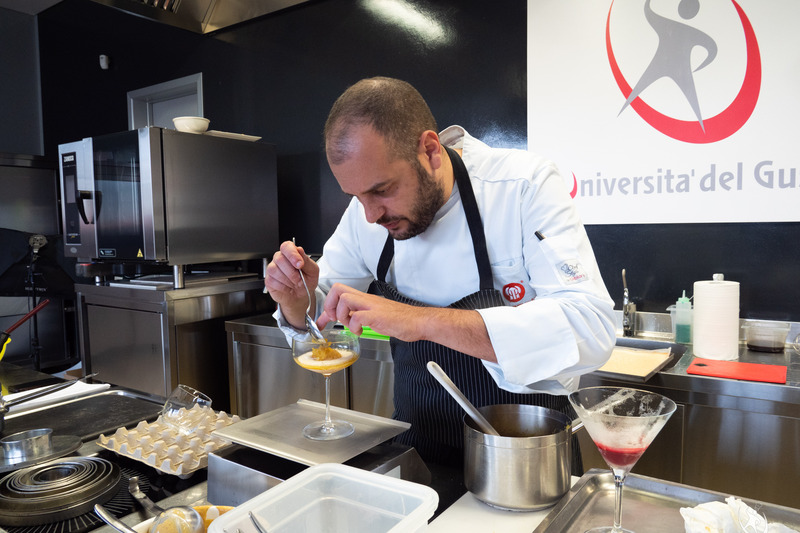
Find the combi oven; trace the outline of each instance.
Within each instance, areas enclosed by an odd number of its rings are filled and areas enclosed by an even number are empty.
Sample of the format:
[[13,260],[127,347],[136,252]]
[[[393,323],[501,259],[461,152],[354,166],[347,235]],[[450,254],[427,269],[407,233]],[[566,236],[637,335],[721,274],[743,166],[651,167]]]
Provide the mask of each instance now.
[[117,262],[156,262],[174,266],[264,258],[277,248],[277,186],[275,148],[271,144],[199,134],[185,133],[156,126],[83,139],[59,146],[59,158],[65,255],[82,261]]

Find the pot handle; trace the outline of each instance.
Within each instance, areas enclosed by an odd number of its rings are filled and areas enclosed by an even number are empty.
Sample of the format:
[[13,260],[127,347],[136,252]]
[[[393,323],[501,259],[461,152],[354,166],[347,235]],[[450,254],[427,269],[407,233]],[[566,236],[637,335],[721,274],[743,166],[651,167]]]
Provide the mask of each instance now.
[[572,421],[571,426],[571,434],[575,433],[579,430],[584,427],[584,423],[580,419],[576,419]]

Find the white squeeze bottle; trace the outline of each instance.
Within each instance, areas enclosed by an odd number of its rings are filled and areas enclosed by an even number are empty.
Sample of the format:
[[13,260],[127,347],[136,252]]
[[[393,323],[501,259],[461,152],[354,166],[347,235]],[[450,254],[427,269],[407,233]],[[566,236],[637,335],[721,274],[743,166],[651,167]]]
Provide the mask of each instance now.
[[688,344],[692,342],[692,305],[689,298],[685,294],[685,289],[682,295],[676,302],[676,318],[675,340],[677,343]]

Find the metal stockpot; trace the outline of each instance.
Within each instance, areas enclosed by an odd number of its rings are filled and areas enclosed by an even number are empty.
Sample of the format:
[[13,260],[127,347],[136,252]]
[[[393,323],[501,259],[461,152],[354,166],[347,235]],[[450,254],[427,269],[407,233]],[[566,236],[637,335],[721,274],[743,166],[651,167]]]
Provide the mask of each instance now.
[[493,436],[482,432],[468,415],[464,417],[465,453],[464,479],[466,488],[479,499],[492,506],[508,510],[529,511],[541,509],[554,505],[569,490],[571,482],[571,436],[582,424],[572,430],[572,421],[567,415],[551,409],[528,405],[501,404],[481,407],[480,411],[501,436]]

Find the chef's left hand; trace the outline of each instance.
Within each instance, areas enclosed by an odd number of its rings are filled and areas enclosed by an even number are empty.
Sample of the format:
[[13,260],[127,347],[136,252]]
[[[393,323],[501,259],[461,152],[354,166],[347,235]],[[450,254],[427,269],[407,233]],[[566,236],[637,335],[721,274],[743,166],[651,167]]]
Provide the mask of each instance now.
[[330,321],[338,321],[349,328],[355,335],[361,335],[363,327],[368,326],[378,333],[409,342],[419,340],[420,328],[415,326],[414,315],[413,311],[419,308],[389,300],[382,297],[365,293],[336,282],[328,293],[324,303],[323,311],[317,320],[317,324],[322,328]]

